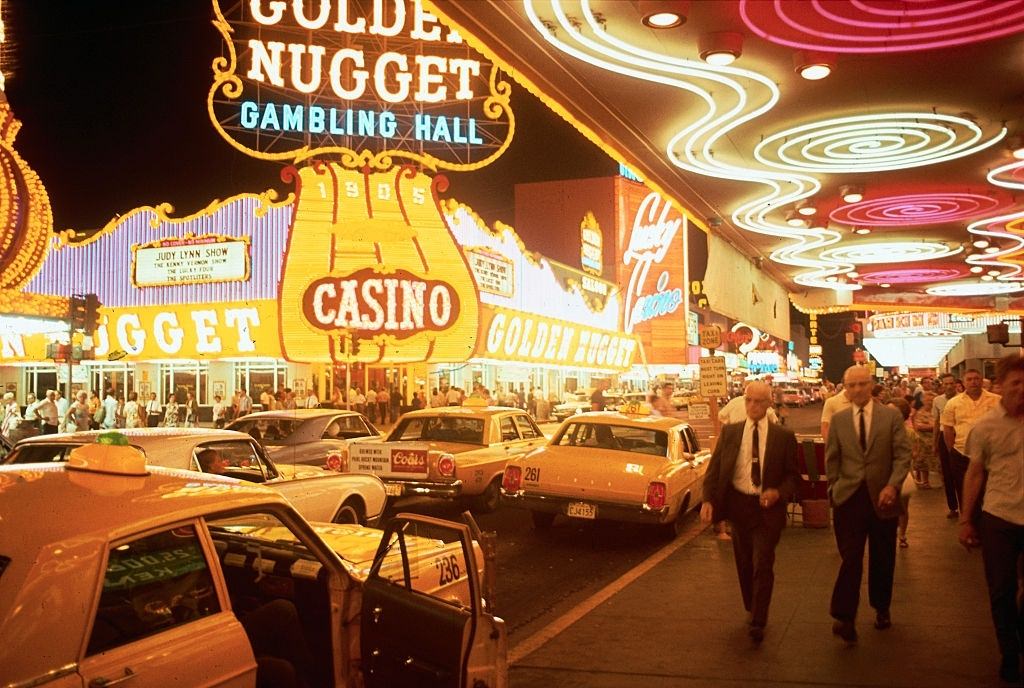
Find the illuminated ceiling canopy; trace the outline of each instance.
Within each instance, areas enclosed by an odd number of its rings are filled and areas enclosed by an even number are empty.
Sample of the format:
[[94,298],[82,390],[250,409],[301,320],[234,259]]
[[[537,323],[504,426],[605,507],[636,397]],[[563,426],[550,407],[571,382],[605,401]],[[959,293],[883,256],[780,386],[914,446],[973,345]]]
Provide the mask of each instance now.
[[932,337],[919,337],[863,338],[863,344],[873,358],[886,367],[906,366],[911,367],[935,367],[942,359],[960,340],[961,336],[936,336]]

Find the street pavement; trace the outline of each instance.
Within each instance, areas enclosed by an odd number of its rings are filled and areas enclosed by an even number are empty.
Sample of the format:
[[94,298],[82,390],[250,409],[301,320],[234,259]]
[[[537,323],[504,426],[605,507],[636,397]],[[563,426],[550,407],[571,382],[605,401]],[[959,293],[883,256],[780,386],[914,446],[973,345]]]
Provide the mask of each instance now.
[[[666,558],[524,657],[513,645],[512,688],[553,686],[566,688],[760,686],[894,686],[905,687],[1000,686],[997,674],[999,657],[991,623],[980,551],[968,553],[957,543],[955,521],[947,519],[942,489],[919,490],[911,499],[910,547],[898,551],[891,629],[880,631],[873,629],[874,612],[867,605],[866,576],[858,621],[859,643],[850,648],[832,635],[828,601],[840,561],[831,529],[804,529],[798,522],[785,530],[777,552],[775,589],[765,640],[758,646],[749,639],[730,543],[714,537],[709,528],[692,528],[696,535]],[[797,430],[810,430],[816,406],[801,410],[791,422]]]

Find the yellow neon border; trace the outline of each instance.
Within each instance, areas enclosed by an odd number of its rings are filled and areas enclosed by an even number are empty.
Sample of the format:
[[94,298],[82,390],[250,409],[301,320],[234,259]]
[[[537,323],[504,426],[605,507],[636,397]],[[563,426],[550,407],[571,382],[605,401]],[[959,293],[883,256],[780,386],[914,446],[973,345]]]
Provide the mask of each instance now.
[[243,193],[232,196],[222,201],[218,199],[213,200],[205,207],[181,218],[173,218],[168,215],[176,210],[170,203],[161,203],[156,206],[140,206],[112,219],[104,226],[79,240],[75,237],[80,233],[73,229],[62,230],[57,235],[58,242],[53,248],[58,249],[69,247],[73,248],[87,245],[114,231],[124,222],[136,214],[147,212],[152,212],[155,216],[149,223],[152,229],[157,229],[163,224],[181,224],[205,215],[210,215],[235,202],[250,198],[259,202],[252,212],[255,217],[263,217],[271,208],[284,207],[293,203],[295,199],[294,193],[289,193],[281,200],[277,200],[279,195],[276,190],[271,189],[260,194]]
[[492,66],[488,81],[490,94],[482,104],[482,112],[489,120],[497,121],[506,113],[509,127],[504,141],[491,155],[479,161],[465,164],[449,162],[430,155],[395,149],[386,150],[376,153],[370,150],[356,151],[344,146],[317,147],[312,149],[306,146],[276,153],[267,153],[250,148],[237,141],[223,128],[214,111],[214,97],[219,90],[229,99],[234,100],[242,96],[244,85],[237,73],[237,54],[231,36],[234,31],[222,13],[219,0],[212,0],[216,19],[212,21],[227,45],[228,57],[217,57],[211,63],[215,77],[207,98],[208,115],[216,130],[231,146],[248,156],[265,160],[298,162],[327,154],[339,154],[341,166],[353,169],[368,167],[384,171],[396,166],[394,158],[407,159],[420,164],[430,170],[471,171],[485,167],[502,155],[512,142],[515,130],[515,117],[510,104],[511,86],[507,81],[499,79],[500,70],[495,60],[491,59]]
[[603,235],[599,224],[593,212],[588,209],[580,223],[581,259],[581,263],[582,271],[601,279],[603,272],[603,263],[597,270],[583,265],[583,248],[588,245],[594,246],[594,244],[589,244],[584,238],[584,230],[590,230],[595,231],[600,239],[600,243],[596,245],[601,254],[603,259]]
[[[573,116],[558,102],[549,96],[528,78],[498,57],[489,47],[464,27],[445,13],[431,0],[421,0],[424,7],[448,25],[455,28],[468,44],[504,70],[519,84],[544,103],[550,109],[564,119],[592,143],[614,160],[625,165],[632,171],[643,169],[643,166],[629,160],[627,156],[603,141],[600,136]],[[664,196],[697,227],[705,233],[711,233],[705,223],[690,211],[671,194],[666,193],[659,185],[648,179],[649,175],[637,174],[643,180],[642,184]]]
[[166,237],[142,244],[135,244],[130,247],[132,255],[129,278],[133,287],[141,289],[166,286],[186,286],[200,284],[237,282],[245,282],[250,279],[252,262],[251,253],[251,237],[247,235],[236,237],[213,233],[199,235],[188,233],[180,237],[175,237],[183,240],[194,240],[210,238],[215,239],[214,244],[234,242],[245,244],[245,268],[243,276],[235,278],[202,279],[185,282],[166,282],[138,284],[136,277],[137,257],[138,250],[143,249],[162,248],[161,244],[171,237]]

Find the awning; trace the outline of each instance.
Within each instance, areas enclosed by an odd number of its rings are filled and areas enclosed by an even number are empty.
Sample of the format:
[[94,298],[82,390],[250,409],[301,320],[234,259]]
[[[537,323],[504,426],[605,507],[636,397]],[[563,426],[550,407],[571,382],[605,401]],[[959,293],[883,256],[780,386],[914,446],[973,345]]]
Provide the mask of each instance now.
[[936,367],[941,360],[961,340],[960,336],[922,336],[918,337],[908,337],[864,338],[863,344],[873,358],[886,367]]

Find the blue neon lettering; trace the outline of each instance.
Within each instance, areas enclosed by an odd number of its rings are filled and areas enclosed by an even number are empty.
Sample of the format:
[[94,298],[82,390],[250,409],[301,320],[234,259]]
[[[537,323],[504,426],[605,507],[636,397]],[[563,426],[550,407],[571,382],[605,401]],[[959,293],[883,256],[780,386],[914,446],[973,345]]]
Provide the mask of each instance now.
[[323,108],[318,106],[310,106],[309,111],[308,129],[310,133],[322,133],[325,129],[325,112]]
[[253,129],[257,127],[259,118],[258,115],[258,105],[253,101],[243,101],[241,104],[240,123],[243,128],[249,129]]
[[282,106],[282,119],[284,131],[294,131],[298,132],[303,130],[303,105],[298,105],[294,106],[286,104]]
[[280,130],[280,126],[276,108],[273,103],[268,103],[264,110],[260,125],[260,129],[265,129]]

